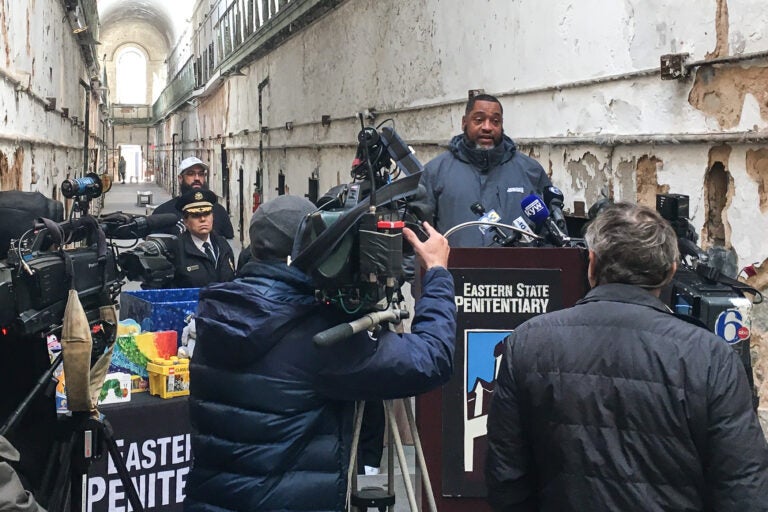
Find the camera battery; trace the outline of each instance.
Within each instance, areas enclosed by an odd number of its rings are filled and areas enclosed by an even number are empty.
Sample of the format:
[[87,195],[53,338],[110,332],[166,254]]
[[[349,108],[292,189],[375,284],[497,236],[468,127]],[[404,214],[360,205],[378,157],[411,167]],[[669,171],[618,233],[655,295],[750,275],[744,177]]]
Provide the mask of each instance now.
[[374,275],[378,278],[399,277],[403,274],[402,247],[402,230],[404,226],[404,221],[389,221],[381,220],[377,222],[375,231],[368,229],[360,229],[360,275],[365,276]]

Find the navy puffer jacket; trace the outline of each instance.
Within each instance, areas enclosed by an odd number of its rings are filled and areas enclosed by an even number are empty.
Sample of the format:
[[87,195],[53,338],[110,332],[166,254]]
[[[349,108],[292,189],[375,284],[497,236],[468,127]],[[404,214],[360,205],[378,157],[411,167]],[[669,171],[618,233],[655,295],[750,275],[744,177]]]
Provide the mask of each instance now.
[[365,332],[323,350],[314,346],[311,339],[314,334],[349,319],[336,310],[316,303],[308,277],[290,266],[252,261],[245,266],[239,279],[202,289],[197,316],[197,343],[191,369],[190,411],[193,427],[192,443],[194,463],[186,484],[186,512],[263,511],[335,511],[344,509],[352,422],[353,400],[394,398],[418,394],[445,383],[452,373],[455,332],[454,288],[450,273],[443,268],[430,270],[425,276],[423,297],[417,302],[412,334],[400,335],[387,331],[374,340]]

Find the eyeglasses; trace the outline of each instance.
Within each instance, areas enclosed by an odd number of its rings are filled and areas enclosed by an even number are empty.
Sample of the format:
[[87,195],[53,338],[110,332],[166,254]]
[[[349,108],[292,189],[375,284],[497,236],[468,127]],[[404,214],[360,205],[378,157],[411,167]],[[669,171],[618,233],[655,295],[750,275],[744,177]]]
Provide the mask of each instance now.
[[187,177],[203,177],[203,178],[207,177],[207,171],[203,170],[198,171],[194,170],[188,170],[183,172],[183,175]]

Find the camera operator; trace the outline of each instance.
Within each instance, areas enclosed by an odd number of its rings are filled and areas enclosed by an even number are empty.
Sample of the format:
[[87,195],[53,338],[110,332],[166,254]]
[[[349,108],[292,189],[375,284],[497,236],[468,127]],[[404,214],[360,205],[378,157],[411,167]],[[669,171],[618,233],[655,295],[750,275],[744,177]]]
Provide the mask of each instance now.
[[[179,166],[178,180],[181,196],[193,190],[199,190],[204,191],[208,190],[207,178],[208,174],[208,166],[197,157],[189,157],[182,160]],[[234,239],[234,230],[227,211],[219,202],[214,202],[213,208],[214,220],[213,229],[215,233],[229,240]],[[154,210],[152,214],[176,213],[181,219],[181,210],[178,209],[177,198],[173,198],[160,205]],[[160,232],[170,234],[177,234],[178,229],[173,228]]]
[[218,235],[213,232],[215,217],[213,212],[217,197],[211,190],[192,190],[177,198],[175,206],[182,214],[185,230],[178,238],[178,246],[174,263],[175,270],[171,288],[194,288],[206,286],[210,283],[229,281],[234,278],[234,257],[232,249],[224,237]]
[[348,462],[351,443],[354,401],[390,399],[426,392],[446,382],[452,373],[456,323],[453,280],[446,267],[449,251],[447,240],[425,223],[429,239],[423,243],[407,228],[403,231],[426,269],[422,298],[418,299],[411,334],[397,334],[387,329],[375,332],[364,331],[328,347],[317,347],[312,341],[313,335],[351,319],[339,309],[316,299],[311,278],[287,262],[301,221],[316,208],[307,199],[294,196],[280,196],[262,205],[253,215],[250,228],[252,258],[236,280],[202,289],[197,314],[197,344],[191,368],[190,413],[193,427],[192,446],[196,459],[187,480],[185,511],[220,510],[298,510],[337,511],[345,509]]
[[522,324],[507,338],[488,419],[488,454],[486,472],[490,503],[499,511],[619,510],[624,511],[665,510],[768,511],[768,446],[752,407],[745,371],[735,352],[717,335],[674,316],[659,298],[662,288],[673,278],[679,257],[676,233],[658,213],[643,206],[619,203],[606,207],[588,227],[586,237],[589,249],[588,277],[593,289],[572,308],[538,316]]

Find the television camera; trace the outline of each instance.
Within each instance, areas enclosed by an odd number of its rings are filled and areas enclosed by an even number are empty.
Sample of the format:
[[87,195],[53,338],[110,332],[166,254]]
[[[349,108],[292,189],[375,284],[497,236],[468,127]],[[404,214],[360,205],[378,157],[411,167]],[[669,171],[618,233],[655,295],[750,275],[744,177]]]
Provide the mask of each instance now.
[[[63,221],[63,208],[59,202],[44,198],[41,194],[15,191],[0,192],[0,214],[12,213],[16,222],[1,234],[9,238],[2,241],[8,249],[0,261],[0,372],[9,384],[0,399],[0,417],[5,418],[0,433],[9,438],[22,454],[19,470],[28,480],[38,500],[51,511],[74,503],[83,496],[68,495],[58,483],[67,470],[57,474],[45,470],[55,452],[52,432],[61,433],[52,395],[53,375],[62,360],[61,353],[52,365],[47,345],[50,336],[60,338],[70,290],[75,289],[91,328],[102,322],[100,307],[114,306],[125,277],[118,265],[117,246],[112,240],[130,240],[145,236],[155,230],[175,224],[176,215],[147,217],[116,212],[95,217],[89,214],[90,201],[109,191],[110,181],[91,173],[84,177],[67,180],[60,185],[63,196],[75,201],[68,219]],[[91,363],[114,341],[115,325],[101,325],[98,331],[92,330],[93,345]],[[142,510],[137,497],[133,510]],[[74,459],[72,469],[82,463],[79,458]],[[88,428],[96,432],[100,424]],[[110,454],[115,446],[109,445]]]
[[[763,301],[762,295],[759,291],[737,280],[722,274],[711,262],[710,254],[697,246],[698,235],[689,220],[689,196],[678,194],[656,194],[656,209],[673,227],[677,235],[681,261],[677,271],[671,283],[663,293],[662,298],[676,314],[686,317],[692,317],[696,322],[724,339],[738,355],[745,369],[752,393],[753,405],[757,409],[758,399],[755,389],[750,350],[751,326],[751,306]],[[752,295],[753,299],[746,298],[745,294]]]
[[403,299],[400,288],[410,270],[407,262],[412,256],[410,244],[403,244],[402,229],[407,226],[422,237],[426,236],[420,225],[422,220],[431,218],[431,210],[423,200],[424,191],[419,182],[423,166],[391,126],[383,126],[387,120],[375,127],[365,127],[361,113],[357,149],[351,172],[352,182],[332,188],[318,200],[319,209],[304,220],[297,235],[291,264],[314,278],[317,287],[316,296],[321,300],[339,307],[348,314],[366,314],[358,320],[316,335],[313,341],[321,345],[328,345],[383,322],[398,322],[408,314],[398,306]]

